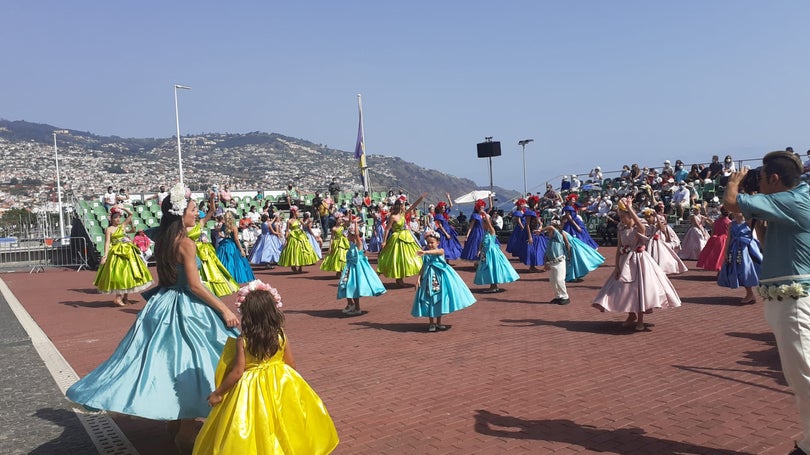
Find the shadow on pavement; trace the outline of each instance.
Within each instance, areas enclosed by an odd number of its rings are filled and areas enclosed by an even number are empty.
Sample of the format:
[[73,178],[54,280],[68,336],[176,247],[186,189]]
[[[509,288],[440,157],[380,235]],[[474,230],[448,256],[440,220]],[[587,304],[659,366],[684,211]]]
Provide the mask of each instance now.
[[384,330],[403,333],[410,332],[423,332],[427,333],[428,324],[424,322],[420,323],[379,323],[364,321],[355,322],[349,324],[351,325],[359,326],[371,329]]
[[[603,334],[618,335],[628,335],[637,333],[633,327],[624,327],[620,322],[612,321],[548,321],[540,319],[502,319],[501,322],[505,325],[519,327],[552,326],[562,328],[574,332],[579,332]],[[654,327],[654,324],[644,324],[650,327]]]
[[744,306],[739,304],[740,298],[738,297],[712,296],[696,296],[692,297],[682,298],[682,303],[709,305],[741,306]]
[[95,447],[76,416],[74,412],[64,409],[46,408],[36,410],[34,416],[64,429],[60,436],[42,444],[31,451],[30,454],[39,455],[49,455],[61,453],[95,453]]
[[643,454],[672,455],[685,453],[727,455],[746,455],[749,453],[715,448],[658,438],[647,435],[643,429],[637,428],[603,429],[586,425],[580,425],[568,419],[530,420],[504,415],[497,414],[484,410],[477,410],[475,416],[475,431],[480,434],[506,438],[552,441],[578,445],[590,451],[630,454],[634,453]]

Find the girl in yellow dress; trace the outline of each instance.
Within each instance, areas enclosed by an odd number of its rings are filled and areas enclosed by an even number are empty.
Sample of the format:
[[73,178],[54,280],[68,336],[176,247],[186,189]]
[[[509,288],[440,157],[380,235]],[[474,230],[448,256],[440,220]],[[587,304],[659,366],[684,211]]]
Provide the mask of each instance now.
[[221,262],[217,256],[215,248],[207,237],[203,235],[203,229],[212,218],[217,207],[214,197],[215,196],[213,192],[210,196],[207,214],[201,219],[191,228],[187,228],[187,235],[194,241],[196,246],[197,256],[200,260],[200,276],[202,283],[218,297],[232,294],[238,290],[238,285],[227,269]]
[[207,397],[212,409],[196,440],[193,454],[289,454],[315,455],[331,453],[339,442],[335,426],[322,401],[295,369],[295,363],[283,328],[284,318],[279,308],[282,304],[280,296],[275,288],[258,280],[254,280],[240,290],[237,296],[237,304],[242,314],[242,334],[237,338],[228,338],[216,371],[217,388]]
[[378,272],[388,278],[394,278],[398,287],[406,286],[403,279],[409,276],[418,275],[422,268],[422,258],[416,253],[422,249],[407,226],[406,218],[410,213],[416,210],[419,204],[424,198],[424,193],[408,209],[404,211],[402,200],[396,200],[388,220],[383,238],[382,249],[378,256]]
[[[110,211],[110,224],[105,231],[104,254],[101,259],[101,264],[95,277],[94,284],[101,293],[114,294],[113,304],[120,306],[124,306],[129,303],[135,303],[128,299],[128,294],[145,290],[153,284],[153,278],[141,256],[139,248],[135,245],[125,232],[131,221],[131,212],[125,208],[113,207]],[[122,216],[125,211],[128,216],[123,222]]]
[[335,272],[339,278],[346,264],[347,253],[350,247],[350,243],[344,232],[351,219],[351,215],[340,218],[338,225],[332,228],[332,233],[329,251],[320,266],[321,270]]

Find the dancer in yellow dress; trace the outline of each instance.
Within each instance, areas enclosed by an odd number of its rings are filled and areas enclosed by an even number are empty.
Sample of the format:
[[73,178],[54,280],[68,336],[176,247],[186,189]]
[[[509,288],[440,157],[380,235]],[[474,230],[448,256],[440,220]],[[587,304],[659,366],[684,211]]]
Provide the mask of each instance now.
[[395,202],[388,220],[383,238],[382,249],[378,256],[378,272],[389,278],[395,278],[397,286],[401,287],[405,285],[403,278],[419,274],[422,268],[422,258],[416,253],[422,249],[408,228],[406,222],[406,216],[417,208],[419,204],[424,198],[425,194],[422,194],[408,209],[403,211],[403,203],[399,199]]
[[[94,283],[101,293],[114,294],[113,303],[119,306],[124,306],[129,303],[133,303],[128,298],[129,293],[139,292],[148,288],[153,284],[153,278],[141,256],[139,248],[127,237],[125,230],[131,223],[131,212],[125,208],[113,207],[110,211],[110,224],[105,231],[105,238],[104,253]],[[128,217],[122,221],[122,213],[127,213]]]
[[187,229],[187,235],[195,242],[197,255],[201,262],[200,271],[200,278],[203,284],[218,297],[232,294],[238,290],[238,285],[226,268],[217,257],[215,248],[207,237],[203,235],[203,229],[207,222],[213,218],[217,205],[215,202],[215,194],[211,193],[206,215],[201,219],[191,228]]
[[319,260],[305,232],[303,231],[301,223],[298,218],[298,207],[293,205],[290,209],[290,217],[287,223],[286,236],[286,242],[279,258],[278,265],[284,267],[291,267],[294,273],[303,273],[302,267],[314,264]]
[[313,455],[328,454],[334,450],[339,441],[335,426],[322,401],[295,369],[295,364],[283,326],[285,317],[278,308],[282,305],[280,296],[275,288],[257,279],[239,290],[237,304],[242,314],[242,335],[227,341],[216,372],[217,387],[207,398],[213,408],[199,434],[194,447],[194,454],[291,454]]
[[336,272],[339,278],[346,264],[346,259],[350,244],[349,240],[344,232],[352,218],[351,214],[340,218],[338,225],[332,228],[332,234],[330,243],[329,252],[320,265],[321,270]]

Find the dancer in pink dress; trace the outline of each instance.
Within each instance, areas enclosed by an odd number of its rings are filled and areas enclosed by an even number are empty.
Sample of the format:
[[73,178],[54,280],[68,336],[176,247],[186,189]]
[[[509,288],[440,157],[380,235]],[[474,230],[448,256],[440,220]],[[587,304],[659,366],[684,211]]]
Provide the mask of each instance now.
[[648,208],[643,211],[647,222],[646,235],[649,239],[647,246],[647,250],[665,274],[679,274],[688,271],[688,269],[678,256],[673,246],[672,236],[677,237],[666,222],[665,217]]
[[698,257],[696,266],[708,271],[720,271],[724,260],[724,254],[728,236],[729,226],[731,222],[728,212],[723,208],[721,211],[721,215],[714,223],[712,229],[712,235]]
[[615,261],[616,269],[610,276],[593,301],[593,306],[603,312],[627,312],[628,316],[623,325],[628,327],[635,326],[636,331],[643,331],[648,329],[643,320],[644,315],[650,313],[656,308],[671,308],[680,306],[681,302],[674,287],[667,277],[646,250],[649,239],[645,234],[645,227],[632,207],[632,200],[628,198],[619,200],[618,209],[621,221],[617,236],[618,242]]
[[710,236],[703,225],[711,226],[710,218],[700,214],[701,209],[701,205],[695,205],[692,209],[692,214],[690,218],[690,227],[681,243],[681,249],[679,253],[679,257],[684,260],[697,260],[701,251],[705,246]]

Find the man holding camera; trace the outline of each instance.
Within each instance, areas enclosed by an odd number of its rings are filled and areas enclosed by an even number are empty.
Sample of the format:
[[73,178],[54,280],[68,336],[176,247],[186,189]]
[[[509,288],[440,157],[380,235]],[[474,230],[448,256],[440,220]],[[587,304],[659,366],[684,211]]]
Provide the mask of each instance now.
[[[724,196],[724,207],[730,212],[742,212],[746,218],[767,221],[767,229],[764,237],[763,254],[759,291],[764,301],[765,317],[775,336],[784,376],[795,395],[804,433],[791,454],[810,454],[810,342],[810,286],[810,192],[807,184],[801,181],[802,163],[792,152],[777,151],[764,155],[762,168],[751,171],[745,169],[731,174]],[[740,194],[740,184],[745,180],[746,175],[759,171],[759,194]],[[746,192],[754,192],[756,186],[746,181]]]

